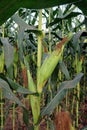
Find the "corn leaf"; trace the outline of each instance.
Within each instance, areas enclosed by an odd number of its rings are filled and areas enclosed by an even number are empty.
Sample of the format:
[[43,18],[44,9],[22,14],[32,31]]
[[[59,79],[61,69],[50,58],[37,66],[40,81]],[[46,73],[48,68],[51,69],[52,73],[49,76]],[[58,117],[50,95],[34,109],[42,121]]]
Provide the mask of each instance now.
[[27,109],[23,108],[23,120],[27,127],[28,127],[29,123],[29,111]]
[[[1,25],[9,18],[20,8],[23,7],[23,8],[27,8],[38,9],[51,7],[65,4],[76,2],[81,1],[79,0],[73,0],[72,2],[69,0],[48,0],[50,1],[44,0],[36,0],[38,1],[34,0],[33,1],[31,0],[10,0],[12,1],[6,0],[1,0],[0,3],[0,25]],[[87,0],[83,0],[85,1]]]
[[66,94],[68,89],[74,88],[78,83],[83,75],[82,73],[79,73],[73,80],[67,81],[62,82],[60,86],[59,87],[58,93],[56,95],[47,106],[46,109],[45,107],[41,113],[41,116],[52,114],[50,113],[53,112],[54,108],[60,103]]
[[83,37],[87,36],[87,31],[84,31],[82,30],[78,32],[73,36],[73,45],[75,50],[77,50],[79,45],[78,43],[80,38],[82,37],[80,36],[85,36]]
[[70,13],[65,15],[61,17],[55,18],[54,21],[49,24],[51,26],[55,25],[56,24],[57,24],[63,20],[69,19],[68,20],[74,17],[76,17],[82,13],[76,12],[70,12]]
[[9,43],[8,38],[1,38],[1,40],[3,44],[4,50],[5,60],[5,64],[7,68],[13,63],[14,55],[14,47]]
[[66,77],[67,80],[71,79],[70,78],[69,71],[68,71],[66,66],[65,65],[63,61],[61,61],[59,62],[60,66],[60,67],[62,71]]
[[28,25],[22,18],[17,15],[19,14],[16,14],[12,16],[12,19],[17,23],[19,27],[18,34],[18,49],[20,50],[19,53],[19,57],[23,63],[23,40],[25,36],[24,33],[24,31],[28,32],[32,32],[36,34],[37,35],[43,36],[43,35],[42,31],[39,30],[33,26]]
[[35,92],[36,92],[36,86],[31,75],[29,65],[28,61],[28,57],[24,57],[24,61],[27,69],[28,81],[28,85],[30,86],[28,86],[30,91]]
[[23,31],[26,29],[33,30],[37,29],[33,26],[28,25],[26,22],[24,22],[22,18],[18,16],[20,15],[16,14],[12,16],[12,19],[21,27],[19,28],[25,29]]
[[8,78],[7,79],[12,89],[14,89],[16,92],[24,94],[35,95],[36,93],[30,91],[26,88],[25,88],[19,84],[13,81],[12,79]]
[[15,95],[10,88],[9,84],[4,80],[0,78],[0,87],[2,90],[4,98],[5,97],[11,100],[16,103],[20,106],[24,107],[24,106],[21,102]]
[[18,16],[20,15],[16,14],[12,16],[12,19],[19,25],[21,30],[24,32],[26,29],[26,32],[32,32],[36,34],[37,35],[43,36],[43,35],[42,31],[38,30],[36,27],[29,25],[20,17]]

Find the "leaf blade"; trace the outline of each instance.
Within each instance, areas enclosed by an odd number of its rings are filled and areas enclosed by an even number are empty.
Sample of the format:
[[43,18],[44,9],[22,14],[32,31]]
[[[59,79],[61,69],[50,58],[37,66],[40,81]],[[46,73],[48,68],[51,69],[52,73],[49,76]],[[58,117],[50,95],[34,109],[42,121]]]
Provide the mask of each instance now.
[[64,97],[67,91],[67,89],[70,89],[75,87],[80,80],[83,75],[82,73],[81,73],[77,75],[74,79],[69,81],[65,81],[61,84],[59,88],[59,92],[57,94],[47,106],[43,111],[42,110],[41,116],[48,115],[49,115],[60,102]]
[[15,102],[20,106],[24,107],[24,106],[21,102],[15,95],[10,88],[9,84],[4,80],[0,78],[0,88],[2,88],[3,94],[3,96],[13,101],[14,102]]

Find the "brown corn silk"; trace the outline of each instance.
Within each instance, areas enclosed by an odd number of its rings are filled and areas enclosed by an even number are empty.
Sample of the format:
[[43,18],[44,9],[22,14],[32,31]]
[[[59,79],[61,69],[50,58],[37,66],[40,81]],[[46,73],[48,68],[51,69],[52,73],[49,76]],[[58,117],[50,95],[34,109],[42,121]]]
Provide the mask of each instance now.
[[28,84],[27,71],[26,67],[25,66],[22,70],[23,83],[23,86],[27,88]]
[[70,112],[58,112],[55,117],[55,126],[56,130],[71,130],[71,125],[72,127],[71,123],[71,119],[69,113]]
[[59,42],[56,46],[56,50],[59,49],[63,48],[62,47],[68,39],[67,37],[64,37],[61,42]]

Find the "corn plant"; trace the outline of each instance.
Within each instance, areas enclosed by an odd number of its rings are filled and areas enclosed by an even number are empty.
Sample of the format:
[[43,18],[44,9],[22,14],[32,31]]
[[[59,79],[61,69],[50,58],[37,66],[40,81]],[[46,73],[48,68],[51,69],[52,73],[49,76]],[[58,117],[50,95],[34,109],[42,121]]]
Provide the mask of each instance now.
[[[42,10],[35,11],[34,16],[37,16],[31,20],[27,19],[26,12],[19,13],[24,10],[20,9],[16,14],[12,16],[11,20],[13,21],[12,24],[17,24],[17,28],[14,27],[15,33],[11,34],[15,36],[15,44],[14,46],[14,41],[10,42],[8,38],[1,38],[1,41],[3,45],[4,49],[4,55],[5,61],[4,65],[6,66],[6,68],[4,67],[4,72],[1,76],[0,81],[0,87],[1,87],[3,91],[3,95],[7,98],[15,102],[13,108],[13,115],[14,117],[15,111],[16,104],[17,104],[22,107],[22,108],[24,112],[24,121],[27,125],[27,129],[29,129],[28,111],[27,111],[25,106],[13,92],[14,89],[17,93],[21,93],[24,97],[24,94],[29,96],[33,119],[33,124],[34,130],[39,130],[41,120],[46,116],[50,116],[54,110],[56,108],[67,93],[68,89],[74,88],[78,83],[83,75],[82,73],[79,74],[71,80],[69,74],[65,65],[63,61],[62,62],[60,61],[61,57],[64,53],[66,46],[68,46],[71,42],[72,36],[73,38],[73,33],[71,32],[67,34],[70,30],[67,29],[67,32],[65,32],[67,23],[67,19],[71,19],[74,15],[74,17],[80,14],[81,13],[75,12],[72,13],[73,9],[74,11],[75,5],[73,8],[70,4],[70,6],[67,6],[67,10],[66,10],[62,13],[62,17],[60,12],[62,12],[61,8],[59,9],[56,8],[54,12],[53,10],[48,11],[47,8],[45,11],[49,17],[49,12],[50,12],[50,17],[48,21],[47,26],[49,26],[49,32],[44,35],[42,29],[42,19],[43,15]],[[48,104],[46,104],[46,107],[41,108],[41,102],[42,96],[44,92],[49,81],[51,82],[53,74],[59,62],[64,74],[68,80],[56,85],[58,89],[53,96]],[[47,53],[45,59],[43,59],[44,55],[44,48],[47,49],[46,52]],[[23,71],[22,72],[22,79],[18,78],[21,76],[19,72],[18,73],[18,69]],[[27,9],[28,17],[29,18],[30,18],[29,11],[31,12],[31,15],[34,11],[35,10],[28,11]],[[45,35],[49,43],[49,48],[47,45],[45,39]],[[62,25],[62,31],[60,36],[56,34],[58,33],[59,34]],[[13,123],[13,127],[14,126],[15,118],[14,118]],[[52,14],[52,17],[53,21],[50,20],[51,16]],[[54,41],[49,40],[53,37]],[[56,19],[55,16],[59,16]],[[34,24],[34,27],[33,25],[31,26],[30,24]],[[7,27],[9,22],[8,20],[7,25]],[[39,23],[38,28],[37,27],[37,23],[38,25]],[[50,35],[47,37],[48,33]],[[11,86],[13,90],[10,89]],[[69,12],[67,11],[69,8]],[[39,21],[38,23],[38,19],[39,17]],[[27,21],[29,24],[26,23]],[[27,87],[28,89],[24,88]],[[55,25],[58,24],[58,26]],[[56,74],[57,79],[58,78]],[[26,22],[23,21],[25,20]],[[33,63],[33,68],[32,66]],[[72,76],[74,75],[73,73]]]

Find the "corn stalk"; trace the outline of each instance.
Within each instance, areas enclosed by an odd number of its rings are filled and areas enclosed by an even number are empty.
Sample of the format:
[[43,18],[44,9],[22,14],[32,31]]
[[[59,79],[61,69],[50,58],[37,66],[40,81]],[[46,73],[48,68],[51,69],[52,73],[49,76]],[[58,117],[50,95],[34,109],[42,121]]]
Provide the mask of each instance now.
[[[1,109],[0,107],[1,111],[1,118],[0,116],[1,120],[0,118],[1,122],[1,129],[3,129],[4,125],[4,110],[3,97],[2,89],[0,89],[0,94],[1,104],[0,102],[1,106]],[[0,56],[0,73],[3,73],[4,71],[4,52],[2,47],[2,52]],[[4,23],[2,26],[2,36],[4,39]]]
[[[77,96],[76,109],[76,127],[78,127],[78,126],[79,122],[78,124],[79,116],[79,109],[80,95],[80,83],[78,83],[77,86]],[[81,58],[80,60],[77,54],[76,55],[76,69],[77,73],[81,72],[82,68],[82,63],[83,59]]]
[[[15,105],[16,105],[14,101],[13,106],[12,110],[13,108],[12,113],[12,120],[13,130],[15,130],[15,126],[16,126],[15,122],[16,118],[15,113]],[[15,91],[14,92],[15,94]]]

